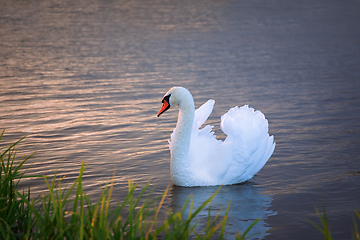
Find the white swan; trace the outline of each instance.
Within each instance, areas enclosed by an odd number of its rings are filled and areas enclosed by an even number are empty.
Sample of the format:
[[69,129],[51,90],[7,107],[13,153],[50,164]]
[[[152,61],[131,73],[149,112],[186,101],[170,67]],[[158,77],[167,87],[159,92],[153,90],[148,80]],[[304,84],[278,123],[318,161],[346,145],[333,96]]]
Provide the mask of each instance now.
[[157,115],[158,117],[172,106],[179,105],[180,110],[176,127],[171,135],[171,139],[169,143],[171,155],[170,167],[172,180],[175,185],[190,187],[194,186],[229,185],[246,181],[251,178],[260,171],[272,154],[275,147],[273,136],[269,136],[268,131],[268,122],[260,111],[255,111],[246,105],[242,107],[234,107],[221,117],[221,129],[228,136],[224,141],[218,140],[212,131],[212,126],[208,125],[201,129],[199,129],[211,114],[215,101],[209,100],[195,111],[194,101],[190,92],[186,89],[182,87],[172,87],[164,96],[162,100],[163,104]]

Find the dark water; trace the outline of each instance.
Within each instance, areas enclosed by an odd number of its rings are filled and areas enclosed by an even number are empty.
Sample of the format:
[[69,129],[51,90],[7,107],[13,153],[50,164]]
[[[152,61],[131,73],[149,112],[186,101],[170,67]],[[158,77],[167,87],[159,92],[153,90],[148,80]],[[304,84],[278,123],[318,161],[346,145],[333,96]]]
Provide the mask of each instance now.
[[[269,121],[270,131],[277,144],[274,154],[262,170],[246,184],[224,187],[211,206],[214,210],[226,208],[228,201],[232,200],[228,221],[227,238],[232,238],[236,232],[243,231],[255,218],[262,217],[253,232],[260,239],[321,239],[321,234],[307,220],[318,221],[314,208],[325,202],[334,239],[351,239],[352,216],[355,209],[360,209],[360,13],[360,2],[355,0],[237,1],[210,0],[206,1],[170,1],[162,0],[140,1],[55,1],[0,1],[0,128],[7,130],[1,146],[7,145],[23,136],[28,136],[19,149],[19,154],[38,153],[28,162],[33,164],[31,173],[52,175],[58,166],[60,174],[66,174],[69,182],[77,175],[82,161],[88,163],[84,184],[85,191],[94,199],[101,193],[100,185],[107,182],[116,167],[114,202],[122,199],[127,190],[127,181],[131,179],[143,186],[150,178],[156,195],[161,194],[170,182],[168,139],[176,122],[177,110],[172,110],[160,118],[155,118],[162,96],[171,86],[180,85],[188,88],[193,94],[197,107],[210,98],[216,99],[215,109],[208,122],[215,125],[216,134],[221,138],[225,137],[219,128],[219,117],[233,106],[247,104],[262,111]],[[195,206],[212,194],[217,188],[186,188],[172,187],[164,205],[173,210],[179,209],[189,194],[193,193]],[[32,179],[35,194],[46,188],[42,179]]]

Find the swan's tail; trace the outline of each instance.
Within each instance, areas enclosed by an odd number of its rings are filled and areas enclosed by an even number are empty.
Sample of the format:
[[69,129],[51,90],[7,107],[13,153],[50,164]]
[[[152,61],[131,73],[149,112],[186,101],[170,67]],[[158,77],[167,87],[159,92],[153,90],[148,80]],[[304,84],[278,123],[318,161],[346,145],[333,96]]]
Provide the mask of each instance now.
[[274,138],[268,134],[268,122],[265,118],[264,114],[259,111],[254,111],[254,109],[248,107],[248,104],[241,107],[234,107],[221,117],[221,129],[227,136],[224,144],[231,144],[233,163],[233,167],[229,171],[229,176],[238,176],[239,179],[234,180],[237,182],[243,182],[253,177],[256,173],[260,171],[272,154],[275,147]]

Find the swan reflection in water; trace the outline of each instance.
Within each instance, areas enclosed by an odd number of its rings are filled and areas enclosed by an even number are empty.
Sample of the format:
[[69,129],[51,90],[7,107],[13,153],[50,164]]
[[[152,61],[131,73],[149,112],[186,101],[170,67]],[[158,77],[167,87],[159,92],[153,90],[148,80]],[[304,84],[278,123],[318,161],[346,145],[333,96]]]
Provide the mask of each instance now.
[[[224,217],[229,200],[231,200],[231,204],[229,209],[227,222],[225,230],[225,239],[235,239],[237,233],[243,233],[257,218],[261,218],[246,236],[249,237],[254,237],[251,239],[261,239],[268,235],[267,231],[271,229],[266,223],[265,221],[269,216],[277,214],[270,209],[272,200],[271,196],[267,195],[261,195],[259,189],[251,182],[246,182],[248,183],[221,187],[220,192],[211,200],[211,219],[217,215],[220,209],[221,210],[220,217]],[[209,187],[196,187],[188,188],[173,186],[170,192],[170,199],[171,197],[170,207],[173,212],[180,212],[186,200],[191,193],[193,196],[193,211],[197,209],[200,205],[216,192],[219,186]],[[198,222],[196,230],[198,232],[206,228],[206,221],[208,214],[208,205],[196,216],[195,221]],[[190,200],[184,212],[184,218],[187,218],[190,208]]]

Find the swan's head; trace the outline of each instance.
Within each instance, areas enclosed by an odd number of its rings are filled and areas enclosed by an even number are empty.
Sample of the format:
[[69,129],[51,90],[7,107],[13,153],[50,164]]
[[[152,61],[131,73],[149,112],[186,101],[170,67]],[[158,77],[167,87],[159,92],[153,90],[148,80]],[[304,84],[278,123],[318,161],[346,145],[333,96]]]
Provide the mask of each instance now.
[[163,113],[169,109],[170,107],[180,105],[182,102],[187,100],[190,99],[192,100],[192,97],[190,93],[186,88],[180,87],[173,87],[165,94],[162,100],[162,106],[157,115],[158,117]]

